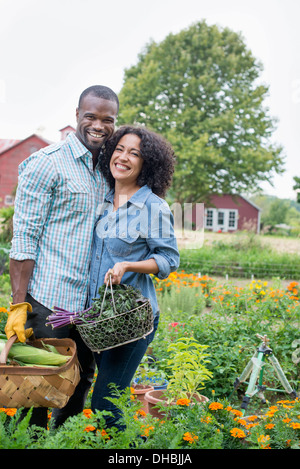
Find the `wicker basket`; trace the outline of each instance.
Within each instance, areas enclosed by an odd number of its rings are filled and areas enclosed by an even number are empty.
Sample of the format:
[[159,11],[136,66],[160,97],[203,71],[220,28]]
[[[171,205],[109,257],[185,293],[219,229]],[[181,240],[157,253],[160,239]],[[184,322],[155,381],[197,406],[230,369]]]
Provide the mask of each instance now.
[[[102,307],[101,308],[98,320],[82,325],[77,324],[76,326],[85,344],[94,352],[99,352],[110,349],[144,338],[153,331],[153,314],[151,305],[149,300],[145,301],[139,306],[129,311],[119,314],[116,310],[113,298],[113,291],[112,286],[110,283],[114,310],[115,310],[115,316],[109,318],[101,319]],[[107,289],[107,286],[103,296],[102,304],[103,305]]]
[[7,343],[1,355],[0,364],[0,407],[24,408],[35,407],[61,408],[65,406],[75,390],[80,378],[79,371],[79,365],[76,352],[76,345],[74,341],[70,339],[41,339],[30,341],[30,345],[39,348],[43,348],[43,343],[53,345],[61,354],[69,356],[71,358],[63,365],[54,369],[48,367],[20,366],[6,365],[7,356],[11,346],[17,337],[13,336]]

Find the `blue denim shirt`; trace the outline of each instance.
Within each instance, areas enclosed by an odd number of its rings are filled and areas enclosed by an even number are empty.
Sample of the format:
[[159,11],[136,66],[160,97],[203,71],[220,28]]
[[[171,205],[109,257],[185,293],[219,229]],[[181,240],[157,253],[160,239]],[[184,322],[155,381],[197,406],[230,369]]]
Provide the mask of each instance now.
[[[179,253],[173,227],[174,221],[172,213],[167,203],[162,199],[153,193],[149,187],[145,185],[138,190],[130,199],[115,211],[113,209],[114,189],[108,193],[103,204],[99,210],[99,219],[95,227],[93,239],[89,295],[89,307],[93,299],[97,297],[99,288],[104,282],[105,275],[109,269],[113,267],[116,262],[131,261],[135,262],[152,258],[156,261],[159,270],[156,276],[160,279],[167,278],[171,272],[176,270],[179,265]],[[150,299],[154,317],[159,313],[155,289],[151,276],[146,274],[131,272],[126,272],[121,280],[122,284],[129,284],[139,289],[145,297]]]

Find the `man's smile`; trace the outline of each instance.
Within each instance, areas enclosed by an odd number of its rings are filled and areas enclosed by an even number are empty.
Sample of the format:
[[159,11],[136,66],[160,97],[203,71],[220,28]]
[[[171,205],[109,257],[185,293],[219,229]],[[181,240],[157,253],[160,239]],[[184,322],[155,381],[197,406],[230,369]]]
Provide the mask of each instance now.
[[101,139],[105,137],[106,135],[106,134],[101,132],[101,133],[91,131],[87,130],[87,132],[92,138]]

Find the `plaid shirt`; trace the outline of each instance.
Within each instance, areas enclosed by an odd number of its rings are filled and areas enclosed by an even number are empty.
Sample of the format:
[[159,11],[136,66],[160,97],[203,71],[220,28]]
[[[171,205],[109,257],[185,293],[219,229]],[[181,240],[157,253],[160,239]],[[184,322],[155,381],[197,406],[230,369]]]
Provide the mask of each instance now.
[[16,260],[35,259],[33,274],[28,287],[28,291],[34,299],[50,309],[55,305],[73,311],[83,310],[85,306],[89,280],[89,271],[93,233],[98,205],[103,202],[106,190],[105,183],[98,166],[93,171],[92,155],[72,132],[66,140],[49,146],[34,153],[20,164],[17,195],[16,194],[12,247],[10,253],[11,258]]

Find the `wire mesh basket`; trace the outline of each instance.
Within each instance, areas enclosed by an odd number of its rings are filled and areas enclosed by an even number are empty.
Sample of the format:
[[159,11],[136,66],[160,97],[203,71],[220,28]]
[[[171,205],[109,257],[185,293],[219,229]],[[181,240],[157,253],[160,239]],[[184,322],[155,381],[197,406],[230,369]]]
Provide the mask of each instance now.
[[151,305],[148,298],[140,305],[128,311],[118,314],[114,302],[112,285],[110,280],[110,285],[112,298],[112,302],[115,314],[113,317],[101,319],[103,311],[103,305],[107,291],[108,283],[107,283],[103,297],[99,318],[89,323],[77,325],[76,326],[85,344],[94,352],[99,352],[110,349],[144,338],[153,331],[153,314]]

